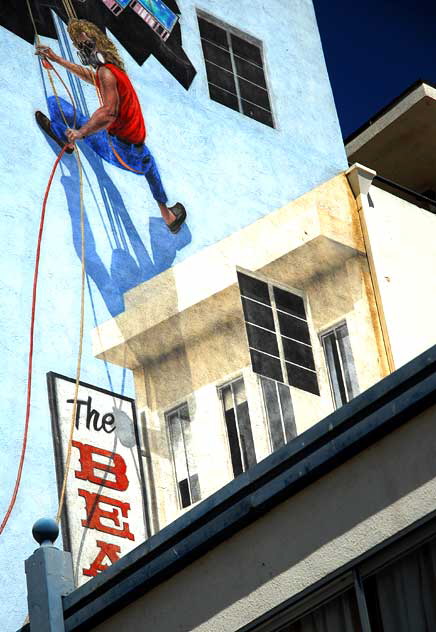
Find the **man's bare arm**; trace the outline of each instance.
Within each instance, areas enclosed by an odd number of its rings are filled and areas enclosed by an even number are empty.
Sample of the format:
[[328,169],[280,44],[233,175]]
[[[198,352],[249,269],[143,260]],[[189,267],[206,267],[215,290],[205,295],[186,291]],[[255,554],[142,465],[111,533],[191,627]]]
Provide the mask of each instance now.
[[66,135],[71,142],[78,140],[102,130],[110,126],[118,115],[119,105],[119,98],[116,79],[112,72],[107,67],[100,67],[98,72],[100,83],[100,90],[103,104],[100,108],[96,110],[87,123],[86,123],[78,130],[67,130]]
[[89,69],[64,59],[55,53],[51,48],[41,45],[36,47],[36,51],[35,54],[54,62],[70,71],[81,79],[91,84],[94,84],[94,73]]

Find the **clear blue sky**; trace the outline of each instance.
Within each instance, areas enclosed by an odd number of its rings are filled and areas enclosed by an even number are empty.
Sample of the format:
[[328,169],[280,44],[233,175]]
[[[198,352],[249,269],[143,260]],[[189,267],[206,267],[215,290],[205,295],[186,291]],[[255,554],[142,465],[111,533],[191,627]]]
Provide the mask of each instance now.
[[358,3],[351,0],[314,0],[315,9],[332,87],[344,139],[416,80],[423,79],[436,83],[436,0],[362,0]]

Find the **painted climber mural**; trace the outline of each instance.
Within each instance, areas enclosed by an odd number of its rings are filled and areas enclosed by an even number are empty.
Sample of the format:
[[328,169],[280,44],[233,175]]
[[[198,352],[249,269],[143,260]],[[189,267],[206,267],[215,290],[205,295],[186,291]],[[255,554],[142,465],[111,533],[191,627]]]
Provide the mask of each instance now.
[[177,234],[186,218],[185,206],[179,202],[170,207],[166,206],[168,199],[164,189],[156,163],[145,143],[146,129],[139,100],[126,72],[124,64],[114,44],[99,28],[89,21],[81,19],[69,19],[68,32],[74,45],[78,51],[82,66],[62,58],[45,45],[37,45],[36,52],[45,62],[52,62],[65,68],[80,79],[95,86],[99,96],[100,106],[89,118],[75,106],[55,94],[48,97],[49,118],[40,111],[35,112],[36,121],[44,132],[69,153],[73,153],[73,143],[82,139],[99,156],[108,162],[135,175],[145,176],[153,196],[160,210],[162,217],[170,232]]
[[[64,149],[61,165],[61,178],[71,222],[74,250],[81,260],[80,203],[85,203],[84,255],[87,278],[95,283],[110,315],[115,316],[123,311],[125,292],[169,267],[178,253],[192,241],[187,223],[186,200],[177,201],[177,193],[169,191],[173,201],[170,206],[158,165],[146,142],[147,129],[141,101],[137,93],[137,81],[131,81],[131,69],[141,67],[152,58],[173,77],[182,92],[190,88],[196,72],[182,47],[179,7],[174,0],[107,1],[99,0],[23,0],[0,9],[0,25],[35,46],[44,95],[34,113],[36,126],[41,130],[55,154]],[[109,265],[104,260],[105,248],[94,226],[97,217],[103,221],[104,231],[111,243],[111,260]],[[74,157],[68,159],[76,142],[84,159],[81,164],[88,191],[80,193],[80,174]],[[124,172],[128,193],[122,193],[114,175],[105,166],[105,162]],[[160,221],[149,215],[149,202],[143,183],[147,184],[159,211]],[[138,222],[138,199],[147,210]],[[89,208],[89,193],[97,209],[97,216]],[[124,201],[131,195],[135,201],[135,210]],[[124,60],[126,56],[133,59],[128,70]],[[84,89],[85,82],[93,87],[91,94]],[[165,163],[165,155],[160,151],[159,164]],[[143,240],[148,223],[149,239]],[[92,172],[93,185],[88,174],[88,167]],[[95,323],[103,318],[95,314]]]

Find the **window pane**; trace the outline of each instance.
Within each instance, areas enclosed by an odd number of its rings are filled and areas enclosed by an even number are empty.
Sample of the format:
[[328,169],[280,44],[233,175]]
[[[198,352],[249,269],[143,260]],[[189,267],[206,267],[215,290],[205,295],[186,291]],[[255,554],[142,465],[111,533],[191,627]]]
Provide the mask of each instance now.
[[243,79],[239,78],[238,81],[240,90],[241,98],[259,106],[269,111],[270,111],[270,105],[267,91],[264,89],[255,85],[254,84]]
[[232,383],[233,392],[236,405],[236,414],[241,444],[241,448],[243,460],[244,470],[256,463],[256,458],[248,406],[243,378],[242,378]]
[[350,590],[342,595],[331,600],[293,624],[282,632],[362,632],[356,599],[354,592]]
[[238,422],[244,470],[257,463],[254,445],[247,401],[237,405],[237,422]]
[[313,354],[311,347],[305,345],[286,338],[282,338],[283,347],[286,360],[310,369],[315,370]]
[[196,471],[195,456],[193,452],[191,433],[191,425],[188,406],[185,404],[174,411],[165,415],[168,426],[171,449],[174,464],[175,474],[181,505],[183,507],[190,505],[194,500],[194,494],[190,484],[193,479],[195,482],[195,500],[200,500],[200,487],[198,477]]
[[259,352],[250,349],[250,353],[254,372],[278,381],[283,381],[283,376],[280,361],[277,359]]
[[242,298],[243,308],[246,321],[250,322],[275,332],[275,328],[272,310],[271,308],[260,304],[248,299]]
[[201,37],[218,44],[223,47],[228,48],[228,44],[227,35],[225,30],[206,20],[202,18],[198,18],[200,30]]
[[239,379],[221,388],[221,396],[223,403],[233,470],[235,476],[256,463],[256,458],[248,407],[243,378]]
[[209,92],[211,99],[228,107],[234,110],[239,111],[238,100],[236,96],[219,88],[209,84]]
[[222,400],[223,400],[224,411],[232,410],[234,407],[232,390],[230,386],[231,385],[229,385],[222,388],[221,391]]
[[358,384],[350,342],[348,331],[346,323],[342,324],[336,331],[338,344],[341,356],[344,375],[347,393],[347,399],[350,400],[358,393]]
[[206,61],[210,61],[221,67],[226,69],[232,72],[232,66],[230,54],[229,52],[225,51],[218,47],[203,40],[202,45],[204,56]]
[[263,65],[261,53],[259,47],[244,40],[234,35],[231,35],[231,40],[232,44],[233,52],[244,59],[249,60],[261,66]]
[[179,482],[179,488],[181,503],[182,508],[184,508],[190,505],[191,504],[191,500],[188,480],[187,479],[183,479],[183,480]]
[[265,352],[275,356],[279,357],[279,351],[275,333],[270,333],[270,332],[253,325],[247,324],[247,332],[250,346],[254,348]]
[[200,489],[199,478],[197,474],[194,474],[190,476],[191,501],[194,503],[194,502],[198,502],[201,498],[201,493]]
[[191,425],[188,406],[185,405],[179,409],[179,417],[181,421],[182,432],[184,444],[185,456],[186,461],[189,481],[192,475],[196,470],[195,455],[193,449],[193,445],[191,433]]
[[310,340],[309,329],[307,323],[282,312],[278,312],[278,316],[281,334],[290,338],[310,344]]
[[316,373],[293,365],[286,362],[286,366],[289,384],[293,386],[314,394],[319,396],[319,390]]
[[233,395],[236,406],[246,402],[246,397],[244,381],[242,377],[230,383],[229,388],[231,387],[233,391]]
[[325,351],[328,370],[335,403],[337,408],[343,405],[347,400],[340,362],[336,344],[336,337],[334,332],[333,332],[323,337],[323,343]]
[[285,444],[285,440],[282,423],[280,407],[277,391],[277,383],[271,380],[262,377],[261,382],[264,400],[268,421],[273,452]]
[[233,408],[225,412],[225,419],[227,430],[232,464],[234,476],[240,475],[243,471],[238,434],[236,424],[235,412]]
[[299,296],[283,290],[274,286],[274,297],[277,308],[295,316],[306,319],[306,314],[303,299]]
[[178,412],[173,413],[168,421],[169,422],[170,438],[171,442],[177,481],[180,481],[189,477],[186,457],[185,453],[181,422],[179,417]]
[[242,109],[243,113],[251,118],[252,118],[271,127],[274,127],[272,116],[270,112],[263,109],[244,100],[241,101]]
[[209,82],[226,90],[236,95],[236,88],[233,75],[229,72],[220,68],[219,67],[208,62],[206,62],[206,66],[207,76]]
[[264,88],[267,88],[263,70],[257,66],[238,57],[235,57],[235,63],[238,75],[243,78],[248,80],[255,84]]
[[247,297],[252,298],[258,301],[267,305],[271,305],[270,300],[268,287],[267,283],[261,281],[252,277],[238,273],[238,280],[241,292],[241,294]]
[[286,442],[288,442],[296,436],[297,436],[297,432],[293,407],[289,387],[285,384],[277,383],[281,406],[282,411],[283,423],[285,430]]

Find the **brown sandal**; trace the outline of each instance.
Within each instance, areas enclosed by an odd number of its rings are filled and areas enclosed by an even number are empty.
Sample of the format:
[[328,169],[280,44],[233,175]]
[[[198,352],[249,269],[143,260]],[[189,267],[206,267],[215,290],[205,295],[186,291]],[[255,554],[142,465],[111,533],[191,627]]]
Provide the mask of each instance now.
[[185,208],[182,204],[178,202],[173,206],[168,209],[174,214],[176,218],[174,221],[167,225],[170,231],[174,234],[179,232],[183,223],[186,219],[187,215]]

